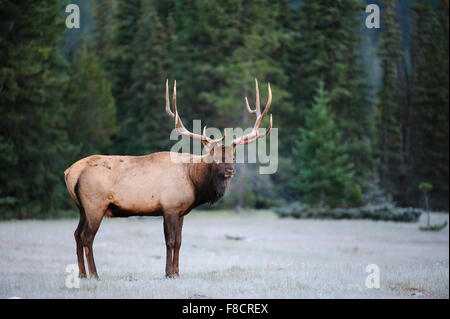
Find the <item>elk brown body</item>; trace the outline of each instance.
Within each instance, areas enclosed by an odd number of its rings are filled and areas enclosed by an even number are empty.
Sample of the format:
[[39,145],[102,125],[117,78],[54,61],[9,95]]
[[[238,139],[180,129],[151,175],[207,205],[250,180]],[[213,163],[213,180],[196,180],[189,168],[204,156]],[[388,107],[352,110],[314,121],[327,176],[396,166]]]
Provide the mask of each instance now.
[[[251,143],[260,137],[257,132],[262,119],[267,114],[271,100],[271,93],[269,84],[269,99],[263,113],[261,115],[258,95],[255,110],[251,110],[246,99],[246,105],[250,113],[257,114],[254,128],[250,134],[236,139],[229,145],[221,144],[225,137],[215,140],[211,139],[204,134],[200,135],[189,132],[183,125],[179,117],[176,105],[176,81],[174,88],[173,100],[174,114],[170,108],[168,86],[166,81],[166,112],[175,119],[175,127],[178,133],[202,141],[206,149],[206,155],[197,155],[168,152],[160,152],[142,156],[93,155],[77,161],[64,172],[66,185],[71,196],[79,209],[81,219],[75,232],[76,248],[80,277],[87,277],[84,261],[85,254],[90,275],[98,278],[93,255],[93,242],[97,231],[104,216],[113,217],[144,216],[164,216],[164,232],[166,244],[166,277],[173,277],[179,275],[179,250],[181,246],[181,235],[184,216],[194,208],[207,202],[214,203],[223,196],[234,172],[233,158],[236,145]],[[272,126],[272,120],[264,136],[269,133]],[[258,85],[256,81],[256,89],[258,94]]]

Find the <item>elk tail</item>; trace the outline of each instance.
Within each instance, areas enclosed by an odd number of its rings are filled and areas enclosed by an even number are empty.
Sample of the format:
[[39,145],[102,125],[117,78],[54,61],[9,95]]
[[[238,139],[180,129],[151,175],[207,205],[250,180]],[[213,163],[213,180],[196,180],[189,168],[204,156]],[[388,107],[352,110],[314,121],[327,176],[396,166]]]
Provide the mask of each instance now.
[[72,198],[75,202],[78,207],[81,205],[77,195],[78,181],[79,175],[76,169],[72,171],[73,165],[72,166],[65,170],[64,173],[66,186]]

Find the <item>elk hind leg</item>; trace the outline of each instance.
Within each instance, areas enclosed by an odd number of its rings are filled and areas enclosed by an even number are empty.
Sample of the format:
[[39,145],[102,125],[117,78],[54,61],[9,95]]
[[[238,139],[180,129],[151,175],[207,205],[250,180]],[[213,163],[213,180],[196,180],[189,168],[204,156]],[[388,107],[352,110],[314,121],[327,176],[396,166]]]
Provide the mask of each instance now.
[[98,276],[94,259],[93,252],[93,242],[96,234],[100,225],[103,215],[98,217],[89,219],[88,217],[84,225],[83,231],[81,236],[82,238],[84,248],[88,266],[90,277],[94,277],[98,279]]
[[86,278],[87,276],[84,262],[83,247],[81,236],[84,226],[86,222],[86,218],[84,210],[82,206],[79,207],[80,217],[79,223],[74,233],[74,235],[76,243],[76,249],[78,263],[79,273],[79,277],[82,278]]

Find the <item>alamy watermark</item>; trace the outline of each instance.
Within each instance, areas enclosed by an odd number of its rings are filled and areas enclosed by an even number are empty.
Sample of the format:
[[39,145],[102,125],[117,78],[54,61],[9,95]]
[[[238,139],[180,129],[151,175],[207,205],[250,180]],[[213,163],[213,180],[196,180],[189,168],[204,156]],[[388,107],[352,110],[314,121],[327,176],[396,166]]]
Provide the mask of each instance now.
[[65,269],[68,274],[65,280],[65,284],[66,288],[71,289],[76,288],[80,288],[80,284],[79,271],[78,265],[74,264],[68,264]]
[[368,266],[367,264],[365,271],[370,274],[366,277],[365,286],[370,289],[376,288],[374,289],[379,289],[380,287],[380,269],[378,265],[376,264],[369,264]]
[[[72,28],[80,29],[80,10],[78,4],[70,4],[65,7],[65,12],[70,14],[66,18],[65,24],[68,29],[74,29]],[[366,17],[365,24],[368,29],[376,28],[380,28],[380,9],[378,5],[374,4],[370,4],[366,6],[366,13],[370,14]]]
[[66,6],[65,12],[70,14],[66,17],[65,23],[67,28],[70,29],[74,29],[72,28],[79,29],[80,27],[80,10],[78,5],[74,4],[70,4]]
[[[278,129],[273,127],[267,137],[262,137],[258,139],[258,148],[256,142],[247,144],[247,151],[246,153],[244,145],[236,145],[235,158],[231,157],[225,157],[224,163],[259,163],[263,165],[259,167],[259,174],[273,174],[277,172],[278,168]],[[170,140],[178,142],[171,147],[171,160],[175,163],[181,163],[213,161],[212,157],[202,156],[179,156],[180,153],[206,155],[209,150],[207,147],[202,150],[202,142],[197,139],[192,139],[184,135],[180,136],[174,128],[170,135]],[[252,128],[245,129],[239,128],[225,128],[225,137],[222,143],[225,145],[232,145],[234,139],[252,132]],[[214,139],[222,138],[222,134],[219,129],[211,127],[206,129],[207,136],[213,136]],[[193,120],[193,133],[201,135],[201,120]],[[263,127],[258,130],[258,136],[265,136],[265,130]],[[269,148],[266,147],[269,143]]]
[[368,4],[366,8],[366,13],[370,14],[366,17],[365,24],[368,29],[370,29],[374,28],[379,29],[380,27],[380,9],[378,5],[374,4]]

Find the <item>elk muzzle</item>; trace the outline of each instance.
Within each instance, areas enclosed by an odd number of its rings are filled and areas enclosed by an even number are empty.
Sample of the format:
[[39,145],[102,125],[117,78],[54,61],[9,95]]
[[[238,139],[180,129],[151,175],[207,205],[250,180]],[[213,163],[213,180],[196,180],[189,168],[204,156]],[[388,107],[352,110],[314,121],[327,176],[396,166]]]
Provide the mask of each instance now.
[[234,176],[235,172],[235,170],[231,168],[226,168],[224,172],[224,177],[226,178],[230,178]]

